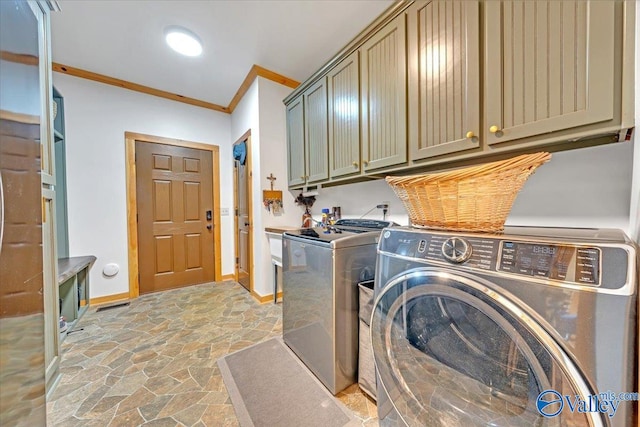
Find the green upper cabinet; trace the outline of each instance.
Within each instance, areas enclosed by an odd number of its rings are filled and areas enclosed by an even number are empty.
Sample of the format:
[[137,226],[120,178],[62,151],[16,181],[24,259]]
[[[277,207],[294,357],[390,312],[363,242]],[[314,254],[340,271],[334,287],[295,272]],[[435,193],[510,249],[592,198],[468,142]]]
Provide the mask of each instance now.
[[622,22],[622,1],[571,1],[488,1],[484,4],[485,18],[485,136],[490,145],[573,128],[572,133],[579,138],[580,127],[600,123],[600,132],[617,115],[617,129],[620,124],[621,89],[615,82],[621,80]]
[[359,84],[359,67],[358,52],[356,51],[342,61],[327,74],[328,101],[328,130],[330,177],[338,177],[360,173],[361,168],[360,143],[360,107]]
[[360,49],[361,64],[360,75],[362,118],[361,126],[362,134],[362,163],[364,171],[401,164],[407,162],[406,102],[406,15],[402,13],[364,42]]
[[327,93],[326,78],[323,78],[307,89],[304,94],[304,103],[305,117],[304,121],[305,135],[305,148],[306,184],[313,183],[328,179],[328,136]]
[[304,117],[304,111],[303,94],[299,96],[286,106],[287,128],[287,152],[288,174],[288,185],[293,187],[305,184],[305,160]]
[[287,145],[288,183],[289,187],[297,188],[310,184],[320,182],[329,179],[328,166],[328,123],[326,78],[322,78],[289,103],[286,108],[287,120]]
[[479,147],[480,117],[479,5],[477,1],[455,1],[419,1],[407,9],[408,56],[409,130],[409,144],[411,161]]
[[593,1],[579,0],[417,0],[395,3],[331,60],[285,99],[288,113],[289,147],[289,186],[296,189],[308,184],[334,185],[393,174],[440,170],[463,164],[481,163],[501,156],[541,150],[558,151],[625,140],[634,124],[634,84],[635,2],[628,0]]

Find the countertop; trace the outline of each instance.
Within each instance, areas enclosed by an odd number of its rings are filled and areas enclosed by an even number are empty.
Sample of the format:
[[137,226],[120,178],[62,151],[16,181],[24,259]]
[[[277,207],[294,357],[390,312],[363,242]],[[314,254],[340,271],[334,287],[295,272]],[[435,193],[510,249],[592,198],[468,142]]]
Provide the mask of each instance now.
[[270,233],[282,234],[283,233],[290,230],[297,230],[301,228],[302,227],[288,226],[273,226],[271,227],[265,227],[265,232]]
[[62,258],[58,259],[58,285],[63,283],[75,275],[84,268],[91,265],[96,260],[96,256],[78,256],[80,257]]

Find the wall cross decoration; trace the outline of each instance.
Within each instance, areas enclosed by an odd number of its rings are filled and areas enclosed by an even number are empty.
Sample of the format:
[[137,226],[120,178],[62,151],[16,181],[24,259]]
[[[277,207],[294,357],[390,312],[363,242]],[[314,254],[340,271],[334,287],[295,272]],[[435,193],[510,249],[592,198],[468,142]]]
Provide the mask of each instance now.
[[275,190],[274,189],[274,182],[277,178],[272,174],[274,173],[270,173],[270,176],[266,177],[266,179],[270,180],[271,187],[271,191]]
[[269,212],[273,212],[274,215],[282,215],[283,201],[282,191],[278,190],[274,190],[274,182],[277,178],[271,173],[266,179],[270,181],[271,190],[263,190],[263,202],[265,207]]

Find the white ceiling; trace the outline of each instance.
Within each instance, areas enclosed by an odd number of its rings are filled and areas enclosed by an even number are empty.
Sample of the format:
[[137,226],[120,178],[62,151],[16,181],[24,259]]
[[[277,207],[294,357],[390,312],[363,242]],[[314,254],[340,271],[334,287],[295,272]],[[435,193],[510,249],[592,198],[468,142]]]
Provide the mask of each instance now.
[[[391,0],[272,0],[257,1],[241,0],[234,1],[212,0],[189,1],[107,0],[60,0],[61,12],[52,14],[52,41],[53,61],[74,67],[225,106],[230,102],[252,65],[256,64],[301,82],[309,77],[388,7],[392,4]],[[204,54],[197,58],[181,56],[170,49],[164,42],[163,31],[168,25],[180,25],[198,34],[204,45]]]

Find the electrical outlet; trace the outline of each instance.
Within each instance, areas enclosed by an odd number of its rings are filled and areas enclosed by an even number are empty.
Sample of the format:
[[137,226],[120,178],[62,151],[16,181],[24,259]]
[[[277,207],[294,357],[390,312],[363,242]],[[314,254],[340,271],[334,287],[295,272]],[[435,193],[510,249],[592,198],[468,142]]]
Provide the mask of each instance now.
[[229,208],[221,208],[221,216],[229,216]]

